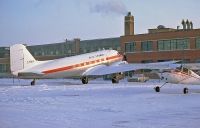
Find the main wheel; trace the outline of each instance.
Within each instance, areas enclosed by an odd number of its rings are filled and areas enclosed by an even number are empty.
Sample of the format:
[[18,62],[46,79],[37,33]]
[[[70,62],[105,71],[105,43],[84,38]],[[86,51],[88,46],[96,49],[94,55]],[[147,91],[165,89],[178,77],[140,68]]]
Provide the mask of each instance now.
[[112,78],[112,83],[119,83],[119,80],[115,77]]
[[187,89],[189,88],[184,88],[183,91],[184,94],[187,94],[189,90]]
[[82,77],[82,79],[81,79],[83,84],[88,84],[88,78],[86,77]]
[[157,86],[154,88],[156,92],[160,92],[160,88],[161,87]]
[[31,85],[35,85],[35,78],[32,82],[31,80]]

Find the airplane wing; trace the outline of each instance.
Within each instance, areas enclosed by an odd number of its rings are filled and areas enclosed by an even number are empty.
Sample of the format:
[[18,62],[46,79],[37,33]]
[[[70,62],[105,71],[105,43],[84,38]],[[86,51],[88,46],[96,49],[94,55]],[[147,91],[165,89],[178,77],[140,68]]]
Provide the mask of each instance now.
[[151,69],[151,70],[155,69],[162,70],[167,69],[171,69],[181,66],[174,64],[178,61],[169,61],[167,62],[150,63],[146,64],[121,64],[115,65],[117,64],[106,66],[108,65],[100,65],[90,68],[83,73],[82,75],[85,76],[99,76],[111,74],[116,73],[130,71],[142,69]]
[[34,77],[40,77],[44,75],[43,73],[37,72],[19,72],[18,75],[20,77],[27,77],[25,76]]
[[183,66],[189,69],[194,70],[200,70],[200,63],[190,63],[188,64],[183,64]]

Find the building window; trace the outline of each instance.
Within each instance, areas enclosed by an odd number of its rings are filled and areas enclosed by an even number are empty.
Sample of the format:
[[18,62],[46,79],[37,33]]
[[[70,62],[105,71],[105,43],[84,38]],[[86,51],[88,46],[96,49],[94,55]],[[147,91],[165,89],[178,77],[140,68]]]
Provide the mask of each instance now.
[[8,64],[0,64],[0,73],[4,73],[9,72],[9,68],[10,68]]
[[58,50],[56,50],[55,53],[56,55],[60,55]]
[[152,51],[152,46],[153,42],[151,41],[143,41],[145,42],[141,42],[141,50],[144,51]]
[[165,41],[161,40],[159,41],[158,42],[158,50],[160,51],[164,50],[164,42]]
[[[178,50],[189,49],[190,47],[189,43],[189,39],[181,39],[177,40],[177,48]],[[178,48],[178,46],[179,46],[179,47]]]
[[196,49],[200,49],[200,37],[197,37],[196,40]]
[[136,46],[135,42],[128,42],[130,43],[125,43],[125,52],[135,52],[135,46]]
[[52,51],[51,50],[50,55],[53,55],[55,53]]
[[190,47],[189,39],[187,38],[183,39],[179,39],[165,40],[159,40],[158,43],[158,51],[171,51],[178,50],[189,49]]
[[177,45],[176,40],[171,40],[170,45],[171,45],[171,49],[172,51],[177,49],[176,43]]
[[167,51],[171,50],[171,45],[170,40],[166,40],[166,42],[165,40],[163,46],[164,44],[164,50],[168,50]]

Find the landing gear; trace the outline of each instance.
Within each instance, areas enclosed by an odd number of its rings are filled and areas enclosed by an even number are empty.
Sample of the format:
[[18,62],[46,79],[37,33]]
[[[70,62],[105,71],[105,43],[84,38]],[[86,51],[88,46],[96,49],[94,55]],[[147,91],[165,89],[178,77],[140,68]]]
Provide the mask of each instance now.
[[83,84],[88,84],[88,77],[85,76],[81,78]]
[[31,86],[35,85],[36,81],[35,83],[35,79],[34,78],[32,82],[31,80]]
[[160,90],[167,82],[164,83],[164,84],[159,87],[159,86],[154,87],[154,89],[156,92],[160,92]]
[[153,89],[157,92],[160,92],[160,88],[161,87],[157,86]]
[[114,84],[115,83],[119,83],[119,79],[118,81],[117,76],[114,76],[112,79],[112,83]]
[[187,89],[189,88],[184,88],[183,91],[184,94],[187,94],[189,90]]
[[[163,85],[159,87],[159,86],[154,87],[155,92],[160,92],[160,90],[166,83],[163,84]],[[183,90],[183,92],[184,94],[188,94],[189,90],[189,89],[185,87]]]
[[118,83],[119,83],[119,80],[123,78],[123,73],[116,73],[112,75],[112,82],[113,84]]

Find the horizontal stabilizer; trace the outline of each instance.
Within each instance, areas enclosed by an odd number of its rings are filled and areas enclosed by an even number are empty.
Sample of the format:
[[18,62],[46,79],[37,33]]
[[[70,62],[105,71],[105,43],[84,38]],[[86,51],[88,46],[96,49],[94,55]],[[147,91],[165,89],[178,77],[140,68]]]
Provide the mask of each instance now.
[[39,77],[43,76],[43,73],[39,73],[29,72],[22,72],[18,73],[18,76],[21,77],[27,77],[25,76],[33,77],[37,77],[41,76]]

